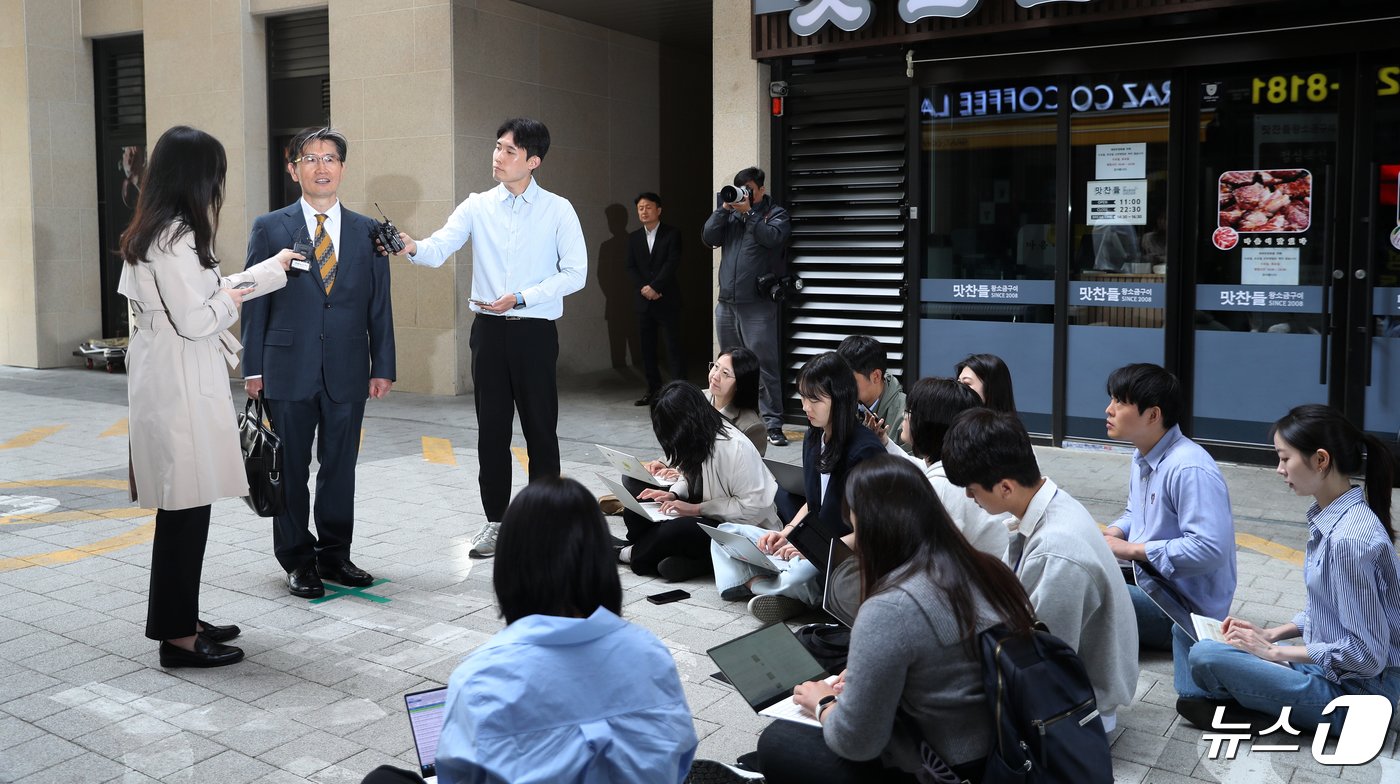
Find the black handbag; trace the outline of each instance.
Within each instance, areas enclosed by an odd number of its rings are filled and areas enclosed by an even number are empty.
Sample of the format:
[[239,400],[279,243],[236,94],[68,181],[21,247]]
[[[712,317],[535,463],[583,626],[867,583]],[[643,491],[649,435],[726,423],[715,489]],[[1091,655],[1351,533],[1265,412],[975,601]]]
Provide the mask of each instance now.
[[248,400],[244,410],[238,417],[241,449],[249,488],[249,495],[243,498],[254,513],[262,517],[272,517],[282,513],[285,507],[285,488],[283,478],[283,449],[280,439],[264,419],[262,400],[260,396]]

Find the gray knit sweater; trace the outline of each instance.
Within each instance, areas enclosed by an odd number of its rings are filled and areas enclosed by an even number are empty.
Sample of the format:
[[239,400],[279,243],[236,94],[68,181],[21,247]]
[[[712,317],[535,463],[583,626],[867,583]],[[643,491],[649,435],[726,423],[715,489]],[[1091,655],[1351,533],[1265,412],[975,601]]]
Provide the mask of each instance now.
[[[992,745],[992,721],[983,686],[980,657],[967,651],[948,600],[924,573],[910,573],[890,588],[871,597],[862,603],[852,632],[845,687],[835,708],[826,712],[823,733],[828,746],[842,758],[865,761],[879,756],[886,765],[912,772],[919,768],[917,740],[896,726],[896,704],[916,721],[924,737],[945,762],[955,765],[985,757]],[[976,598],[979,632],[997,622],[988,604],[979,594]]]

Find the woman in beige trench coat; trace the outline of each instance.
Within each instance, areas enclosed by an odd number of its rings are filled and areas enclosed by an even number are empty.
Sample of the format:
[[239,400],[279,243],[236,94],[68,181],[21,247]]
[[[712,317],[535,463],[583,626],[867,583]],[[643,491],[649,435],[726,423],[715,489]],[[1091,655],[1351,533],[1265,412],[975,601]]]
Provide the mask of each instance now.
[[139,504],[157,509],[145,635],[159,642],[161,666],[221,666],[242,660],[242,649],[222,644],[240,633],[237,626],[218,626],[198,620],[198,592],[213,500],[248,494],[227,373],[241,347],[227,330],[236,320],[242,300],[276,291],[285,285],[289,260],[302,257],[287,250],[236,275],[221,277],[213,251],[226,168],[224,148],[214,137],[192,128],[177,125],[161,135],[150,157],[136,211],[120,242],[124,265],[117,291],[129,299],[136,320],[128,355],[131,498]]

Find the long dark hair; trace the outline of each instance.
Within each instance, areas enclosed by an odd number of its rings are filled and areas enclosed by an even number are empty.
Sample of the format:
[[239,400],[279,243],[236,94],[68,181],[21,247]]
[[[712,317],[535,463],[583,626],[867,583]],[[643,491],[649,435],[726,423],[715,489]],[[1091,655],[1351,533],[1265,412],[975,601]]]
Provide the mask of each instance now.
[[860,426],[856,418],[857,393],[853,372],[847,362],[833,350],[812,357],[800,370],[796,382],[799,394],[808,399],[830,398],[830,416],[826,429],[812,427],[808,437],[825,435],[827,439],[826,449],[820,453],[817,468],[822,473],[831,473],[838,462],[844,458],[844,453],[854,437],[855,428]]
[[973,593],[980,594],[1014,633],[1029,633],[1035,617],[1028,596],[1016,575],[999,559],[974,549],[950,518],[925,476],[907,460],[889,455],[877,455],[852,468],[846,483],[843,507],[847,521],[857,532],[856,556],[860,569],[863,600],[895,586],[902,566],[926,574],[947,599],[966,645],[973,651],[978,630]]
[[592,493],[572,479],[554,478],[530,483],[510,504],[500,525],[492,580],[500,610],[508,625],[531,614],[571,617],[587,617],[600,607],[621,615],[622,591],[609,531]]
[[956,365],[955,375],[960,375],[963,369],[970,369],[982,383],[984,405],[993,410],[1006,413],[1016,413],[1011,375],[1005,362],[998,356],[993,354],[971,354]]
[[176,227],[156,249],[168,253],[175,242],[187,232],[193,235],[195,252],[202,267],[215,268],[218,264],[213,248],[222,203],[227,161],[224,147],[216,138],[202,131],[186,126],[174,126],[162,134],[149,157],[136,208],[130,223],[120,239],[120,253],[125,262],[133,265],[147,260],[151,247],[170,226]]
[[686,381],[671,381],[660,390],[650,410],[654,433],[669,463],[690,479],[699,474],[702,464],[712,455],[717,438],[729,438],[724,429],[725,419],[705,398],[699,388]]
[[910,440],[915,455],[931,463],[941,460],[944,438],[955,417],[963,411],[983,406],[981,398],[967,386],[951,378],[930,377],[916,380],[907,393],[906,410],[909,416]]
[[721,355],[730,355],[735,381],[734,393],[730,405],[739,411],[748,410],[757,412],[759,407],[760,370],[758,358],[752,351],[743,347],[732,347],[724,350]]
[[1325,449],[1331,457],[1330,470],[1340,471],[1350,477],[1364,472],[1365,497],[1368,505],[1380,520],[1392,542],[1397,538],[1391,515],[1392,483],[1394,468],[1389,450],[1381,440],[1360,430],[1334,408],[1319,404],[1308,404],[1294,407],[1270,429],[1270,439],[1276,434],[1285,442],[1310,459],[1318,450]]

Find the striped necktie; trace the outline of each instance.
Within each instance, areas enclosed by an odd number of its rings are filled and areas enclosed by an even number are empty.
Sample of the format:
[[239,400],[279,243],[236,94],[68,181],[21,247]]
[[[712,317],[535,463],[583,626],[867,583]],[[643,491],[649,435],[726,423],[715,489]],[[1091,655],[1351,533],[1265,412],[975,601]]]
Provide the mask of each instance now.
[[319,268],[326,294],[330,294],[336,275],[337,261],[334,248],[330,237],[324,226],[327,215],[323,214],[316,214],[317,226],[314,241],[314,252]]

